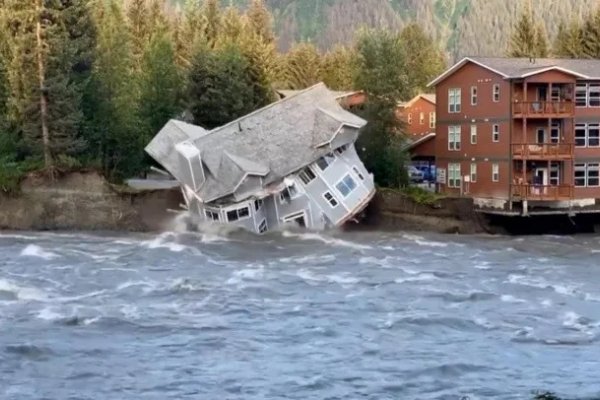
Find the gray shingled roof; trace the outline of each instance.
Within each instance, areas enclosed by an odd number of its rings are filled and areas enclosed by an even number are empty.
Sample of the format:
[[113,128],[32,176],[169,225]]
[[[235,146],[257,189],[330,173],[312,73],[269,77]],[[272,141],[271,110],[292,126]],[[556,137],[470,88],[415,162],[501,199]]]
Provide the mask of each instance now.
[[498,73],[505,78],[522,78],[529,75],[545,71],[551,69],[556,69],[575,74],[584,79],[600,79],[600,60],[588,59],[563,59],[541,58],[534,59],[524,58],[479,57],[466,57],[446,71],[429,84],[430,86],[439,83],[452,73],[460,68],[468,62],[474,62]]
[[365,125],[366,121],[344,110],[336,101],[335,94],[322,84],[317,84],[223,126],[208,132],[198,127],[191,128],[178,122],[170,121],[148,146],[147,151],[172,174],[179,179],[181,165],[177,163],[177,155],[173,147],[180,140],[190,140],[200,151],[206,179],[197,192],[204,202],[210,202],[231,195],[244,178],[249,175],[262,176],[264,186],[275,182],[313,162],[331,150],[326,145],[344,126],[348,129],[359,129]]

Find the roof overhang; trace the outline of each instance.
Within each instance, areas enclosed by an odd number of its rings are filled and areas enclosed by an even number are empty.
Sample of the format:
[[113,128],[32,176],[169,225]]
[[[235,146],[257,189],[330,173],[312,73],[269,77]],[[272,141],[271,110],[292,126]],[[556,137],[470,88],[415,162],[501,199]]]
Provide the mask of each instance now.
[[508,78],[509,76],[484,64],[473,59],[468,57],[465,57],[443,73],[436,78],[434,80],[427,84],[427,87],[431,87],[436,85],[444,80],[449,76],[465,65],[470,62],[482,67],[486,69],[499,75],[504,78]]
[[550,66],[544,68],[538,69],[514,78],[525,78],[537,75],[543,73],[551,71],[557,71],[583,79],[591,79],[591,77],[562,67],[556,66]]
[[418,94],[418,95],[414,97],[410,100],[406,102],[401,102],[397,104],[397,107],[401,107],[404,108],[412,106],[414,103],[420,99],[422,99],[430,103],[431,104],[436,105],[436,102],[432,100],[423,94]]
[[402,147],[403,150],[409,150],[413,149],[419,145],[428,141],[434,138],[435,138],[436,134],[435,132],[431,132],[414,141],[409,143]]

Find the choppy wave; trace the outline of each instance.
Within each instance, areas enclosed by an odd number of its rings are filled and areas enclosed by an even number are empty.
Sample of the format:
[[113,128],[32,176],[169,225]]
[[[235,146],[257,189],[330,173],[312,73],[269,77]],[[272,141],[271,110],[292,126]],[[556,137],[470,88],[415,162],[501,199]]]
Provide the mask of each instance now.
[[38,257],[47,260],[51,260],[60,256],[55,253],[45,250],[41,247],[37,245],[33,244],[29,244],[21,251],[20,255],[23,256],[34,257]]

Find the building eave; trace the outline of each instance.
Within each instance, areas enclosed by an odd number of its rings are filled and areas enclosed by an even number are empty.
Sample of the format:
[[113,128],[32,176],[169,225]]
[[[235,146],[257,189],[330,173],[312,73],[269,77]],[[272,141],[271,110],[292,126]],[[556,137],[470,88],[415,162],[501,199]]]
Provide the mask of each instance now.
[[509,78],[509,76],[502,72],[494,69],[484,64],[469,57],[466,57],[454,65],[432,81],[426,85],[427,87],[431,87],[436,85],[444,80],[469,62],[473,63],[479,66],[499,75],[504,78]]

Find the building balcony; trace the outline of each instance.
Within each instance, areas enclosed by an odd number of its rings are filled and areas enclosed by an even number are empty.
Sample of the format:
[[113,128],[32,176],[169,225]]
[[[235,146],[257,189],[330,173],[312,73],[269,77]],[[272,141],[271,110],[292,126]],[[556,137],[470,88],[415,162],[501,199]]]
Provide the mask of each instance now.
[[574,103],[570,101],[545,101],[523,102],[515,101],[513,104],[513,114],[514,118],[568,118],[574,116]]
[[556,143],[542,143],[536,144],[530,143],[532,144],[512,144],[512,153],[513,159],[544,160],[568,160],[573,158],[574,144]]
[[514,200],[550,201],[567,201],[574,198],[574,187],[571,185],[560,185],[556,186],[546,185],[522,184],[512,184],[511,189],[512,195]]

